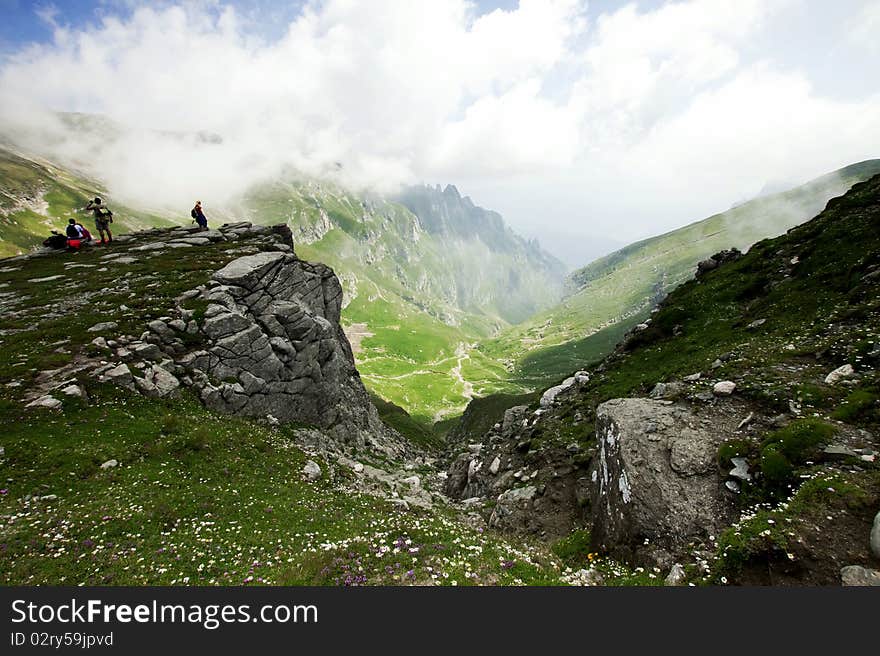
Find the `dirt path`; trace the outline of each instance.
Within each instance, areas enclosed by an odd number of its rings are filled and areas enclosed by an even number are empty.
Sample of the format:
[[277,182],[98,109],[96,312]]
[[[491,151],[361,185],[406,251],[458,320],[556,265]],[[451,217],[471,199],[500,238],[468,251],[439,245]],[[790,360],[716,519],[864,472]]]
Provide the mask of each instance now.
[[367,323],[357,323],[342,327],[351,345],[352,351],[355,355],[363,351],[362,343],[363,339],[374,336],[374,333],[367,331]]

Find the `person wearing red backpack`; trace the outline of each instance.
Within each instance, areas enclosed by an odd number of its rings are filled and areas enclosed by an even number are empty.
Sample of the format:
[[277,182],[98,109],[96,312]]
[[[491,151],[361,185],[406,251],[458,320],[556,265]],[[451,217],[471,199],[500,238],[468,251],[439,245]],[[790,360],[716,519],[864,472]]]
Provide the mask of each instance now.
[[71,218],[66,228],[67,244],[68,248],[74,250],[78,250],[82,244],[83,238],[82,232],[76,224],[75,219]]

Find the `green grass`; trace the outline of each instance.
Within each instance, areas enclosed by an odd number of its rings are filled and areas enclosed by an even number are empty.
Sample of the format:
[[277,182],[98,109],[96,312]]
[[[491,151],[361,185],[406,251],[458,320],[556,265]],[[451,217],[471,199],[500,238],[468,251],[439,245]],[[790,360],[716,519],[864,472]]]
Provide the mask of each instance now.
[[[559,582],[558,564],[542,551],[467,527],[443,511],[401,513],[380,499],[335,488],[327,479],[308,484],[299,473],[306,457],[292,445],[289,429],[276,431],[242,419],[210,413],[190,397],[161,401],[128,395],[103,386],[91,386],[89,406],[70,405],[63,414],[42,410],[26,411],[10,400],[0,404],[0,419],[7,427],[2,436],[0,511],[0,584],[196,585],[287,584],[518,584]],[[100,468],[110,458],[120,462],[117,468]],[[506,561],[520,564],[513,574]],[[363,578],[345,580],[354,573]],[[394,546],[402,540],[407,549]]]
[[746,565],[768,555],[784,556],[798,540],[804,525],[814,523],[817,517],[824,517],[833,509],[841,507],[863,511],[880,489],[880,470],[875,467],[872,471],[845,474],[813,471],[808,479],[795,491],[787,502],[771,507],[763,503],[743,515],[743,519],[723,532],[718,539],[716,553],[704,578],[706,582],[716,583],[726,581],[728,577],[736,577]]

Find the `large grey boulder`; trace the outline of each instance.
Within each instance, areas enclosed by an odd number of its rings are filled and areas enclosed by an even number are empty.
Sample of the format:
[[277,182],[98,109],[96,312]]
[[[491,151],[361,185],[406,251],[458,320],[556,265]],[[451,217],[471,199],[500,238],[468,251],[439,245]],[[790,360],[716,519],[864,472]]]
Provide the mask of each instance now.
[[596,427],[599,451],[591,477],[593,485],[593,542],[596,549],[629,556],[647,539],[654,546],[674,553],[682,550],[690,539],[715,534],[731,522],[734,510],[730,494],[725,491],[716,463],[718,446],[727,437],[723,426],[717,423],[709,430],[686,408],[648,399],[615,399],[598,406]]
[[[407,449],[405,440],[382,424],[356,370],[352,350],[340,324],[342,287],[330,267],[299,260],[294,254],[277,252],[262,252],[233,260],[214,274],[212,282],[198,296],[209,303],[198,330],[208,342],[175,358],[177,362],[191,373],[202,402],[213,410],[260,418],[271,416],[281,422],[294,422],[321,428],[341,447],[376,449],[390,456],[402,456]],[[149,327],[160,337],[170,329],[153,321]]]

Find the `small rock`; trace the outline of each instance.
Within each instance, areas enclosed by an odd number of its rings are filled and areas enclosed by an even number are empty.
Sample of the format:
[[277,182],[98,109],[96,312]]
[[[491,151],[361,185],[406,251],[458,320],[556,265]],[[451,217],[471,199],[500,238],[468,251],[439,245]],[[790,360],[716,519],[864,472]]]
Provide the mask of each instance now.
[[308,460],[304,466],[302,470],[306,477],[310,481],[314,481],[318,480],[321,476],[322,472],[320,466],[312,460]]
[[112,322],[104,322],[98,323],[94,325],[87,329],[88,332],[106,332],[114,330],[118,327],[118,323],[110,321]]
[[841,569],[841,575],[842,585],[847,586],[880,586],[880,572],[859,566],[846,566]]
[[60,280],[65,277],[62,275],[56,275],[40,278],[29,279],[28,282],[33,283],[50,282]]
[[858,457],[857,453],[845,446],[837,444],[839,445],[830,445],[823,449],[823,455],[829,459],[845,459]]
[[85,391],[80,385],[72,384],[65,387],[59,391],[67,396],[78,398],[85,401],[86,396]]
[[765,324],[767,320],[765,319],[759,319],[748,324],[747,329],[754,329],[759,327]]
[[742,481],[751,481],[752,477],[749,471],[748,463],[745,458],[740,457],[731,458],[731,462],[735,467],[729,472],[729,476],[736,478]]
[[105,349],[109,350],[108,344],[106,340],[103,336],[99,336],[92,340],[91,344],[101,349]]
[[737,425],[737,430],[741,430],[753,422],[754,418],[754,413],[748,413],[750,414]]
[[672,567],[664,582],[665,586],[679,586],[684,583],[686,576],[685,571],[682,565],[676,562]]
[[729,491],[737,494],[740,493],[741,488],[739,483],[736,481],[729,480],[725,482],[725,486]]
[[713,386],[713,394],[720,396],[728,396],[734,393],[737,386],[735,382],[729,381],[720,381]]
[[853,376],[855,372],[853,366],[849,364],[846,364],[836,369],[827,375],[824,382],[829,385],[833,385],[837,383],[841,380]]
[[100,468],[105,470],[117,467],[119,464],[117,460],[115,459],[111,459],[101,464]]
[[496,475],[500,468],[500,457],[496,456],[490,465],[489,470],[491,474]]
[[134,376],[132,376],[131,371],[126,364],[122,364],[104,373],[104,374],[101,378],[107,381],[118,385],[127,389],[134,389]]
[[700,380],[703,374],[699,373],[694,373],[696,374],[689,375],[684,377],[683,380],[685,382],[696,382]]
[[27,408],[44,408],[54,410],[59,410],[63,405],[61,401],[49,395],[45,395],[27,404]]
[[402,479],[402,483],[410,486],[411,488],[416,489],[420,488],[420,476],[414,475],[409,477]]

